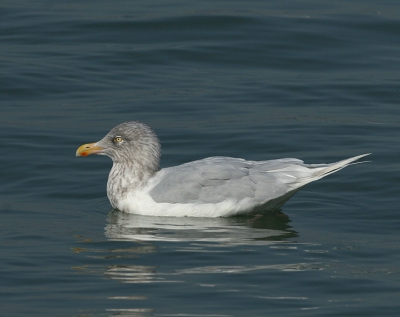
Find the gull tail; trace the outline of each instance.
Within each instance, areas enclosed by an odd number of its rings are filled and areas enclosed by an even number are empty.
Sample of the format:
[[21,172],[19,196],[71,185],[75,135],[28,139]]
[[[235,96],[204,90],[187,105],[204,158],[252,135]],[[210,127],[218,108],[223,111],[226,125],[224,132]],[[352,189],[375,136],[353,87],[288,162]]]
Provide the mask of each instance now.
[[334,173],[350,165],[358,164],[367,162],[369,161],[354,162],[363,157],[370,155],[372,153],[364,154],[346,159],[335,163],[327,164],[315,164],[307,165],[315,172],[309,176],[299,179],[297,183],[298,186],[301,187],[309,183]]

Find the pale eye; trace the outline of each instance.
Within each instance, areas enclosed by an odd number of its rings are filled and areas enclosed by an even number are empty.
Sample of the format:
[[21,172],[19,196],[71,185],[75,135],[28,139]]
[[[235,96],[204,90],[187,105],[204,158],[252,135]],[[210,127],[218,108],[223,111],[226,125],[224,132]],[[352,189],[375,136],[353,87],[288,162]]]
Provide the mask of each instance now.
[[121,136],[116,136],[113,140],[114,143],[119,143],[123,141],[121,140],[123,140]]

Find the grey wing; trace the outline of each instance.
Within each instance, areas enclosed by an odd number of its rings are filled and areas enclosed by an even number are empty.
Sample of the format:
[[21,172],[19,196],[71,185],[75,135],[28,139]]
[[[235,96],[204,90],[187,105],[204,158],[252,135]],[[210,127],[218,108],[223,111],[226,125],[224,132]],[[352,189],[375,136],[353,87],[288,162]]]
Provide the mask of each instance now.
[[185,164],[172,168],[164,169],[164,174],[160,181],[149,193],[155,201],[159,203],[218,203],[228,199],[234,199],[239,201],[245,198],[253,199],[257,203],[282,196],[291,190],[290,184],[296,181],[297,177],[288,172],[280,172],[292,166],[302,166],[303,162],[296,159],[285,159],[257,162],[240,159],[223,157],[214,157]]

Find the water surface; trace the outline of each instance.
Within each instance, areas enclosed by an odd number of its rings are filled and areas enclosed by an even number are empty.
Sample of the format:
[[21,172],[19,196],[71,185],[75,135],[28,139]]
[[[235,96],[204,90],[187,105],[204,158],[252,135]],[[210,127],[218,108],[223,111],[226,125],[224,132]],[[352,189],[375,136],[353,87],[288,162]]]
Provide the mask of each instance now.
[[[242,1],[189,3],[185,1],[148,1],[142,4],[122,1],[37,1],[4,1],[0,6],[0,102],[2,111],[0,130],[3,146],[1,184],[1,293],[0,308],[6,316],[374,316],[398,316],[400,288],[399,269],[399,127],[400,13],[397,3],[390,1],[336,1],[325,3],[314,1]],[[115,125],[128,120],[140,120],[150,125],[159,136],[163,147],[162,166],[166,167],[209,156],[224,155],[256,160],[296,157],[311,163],[331,162],[372,151],[371,162],[350,167],[304,188],[284,206],[282,213],[223,219],[183,219],[135,216],[112,210],[106,196],[106,182],[111,163],[106,157],[75,158],[76,147],[84,143],[97,141]]]

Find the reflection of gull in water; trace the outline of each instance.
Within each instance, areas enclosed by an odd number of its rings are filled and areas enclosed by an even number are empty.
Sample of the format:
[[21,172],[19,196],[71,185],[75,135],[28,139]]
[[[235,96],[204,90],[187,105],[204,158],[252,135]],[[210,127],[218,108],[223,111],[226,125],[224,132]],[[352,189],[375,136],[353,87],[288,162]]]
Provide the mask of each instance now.
[[289,230],[290,226],[288,225],[289,219],[281,213],[275,213],[258,215],[251,217],[223,218],[180,218],[162,217],[142,216],[120,212],[116,210],[112,210],[109,214],[109,223],[105,229],[105,233],[108,238],[112,240],[149,241],[188,242],[206,242],[219,243],[223,245],[264,244],[270,244],[283,239],[297,236],[296,232]]
[[[233,218],[180,218],[143,216],[125,213],[112,209],[108,216],[108,223],[105,229],[105,236],[112,241],[124,241],[120,243],[111,242],[118,249],[110,250],[113,254],[118,251],[118,257],[109,257],[104,275],[109,279],[125,285],[128,293],[117,293],[108,299],[113,299],[116,305],[120,305],[121,300],[129,300],[134,308],[126,309],[122,306],[107,311],[126,316],[146,317],[155,314],[159,316],[168,316],[160,308],[159,302],[163,302],[166,295],[169,299],[178,298],[199,298],[204,294],[211,296],[233,292],[240,294],[250,294],[254,298],[273,300],[300,300],[307,301],[307,297],[293,296],[293,292],[263,293],[257,283],[236,283],[237,279],[226,278],[226,274],[234,277],[247,278],[251,281],[257,281],[260,276],[271,273],[322,270],[327,266],[306,254],[306,258],[295,256],[295,260],[285,255],[289,253],[299,254],[298,243],[290,238],[297,237],[297,233],[291,229],[288,217],[280,213],[265,213],[258,215]],[[218,316],[190,310],[188,305],[181,307],[178,302],[174,316]],[[232,256],[239,260],[231,262]]]
[[[182,252],[229,252],[227,247],[254,245],[267,245],[273,249],[279,249],[285,252],[298,249],[289,238],[297,237],[297,232],[290,229],[288,217],[280,213],[261,214],[254,217],[222,218],[179,218],[143,216],[125,213],[115,210],[111,210],[108,216],[109,223],[105,229],[106,236],[111,240],[136,242],[143,246],[150,245],[157,241],[179,243],[177,251]],[[317,270],[322,269],[321,263],[283,263],[262,265],[204,266],[178,269],[173,272],[159,273],[159,266],[133,265],[115,265],[108,268],[106,274],[109,278],[117,280],[123,283],[145,284],[154,283],[181,283],[185,280],[182,276],[189,274],[232,273],[241,273],[270,270],[287,271]],[[158,248],[156,247],[148,252],[158,252]]]

